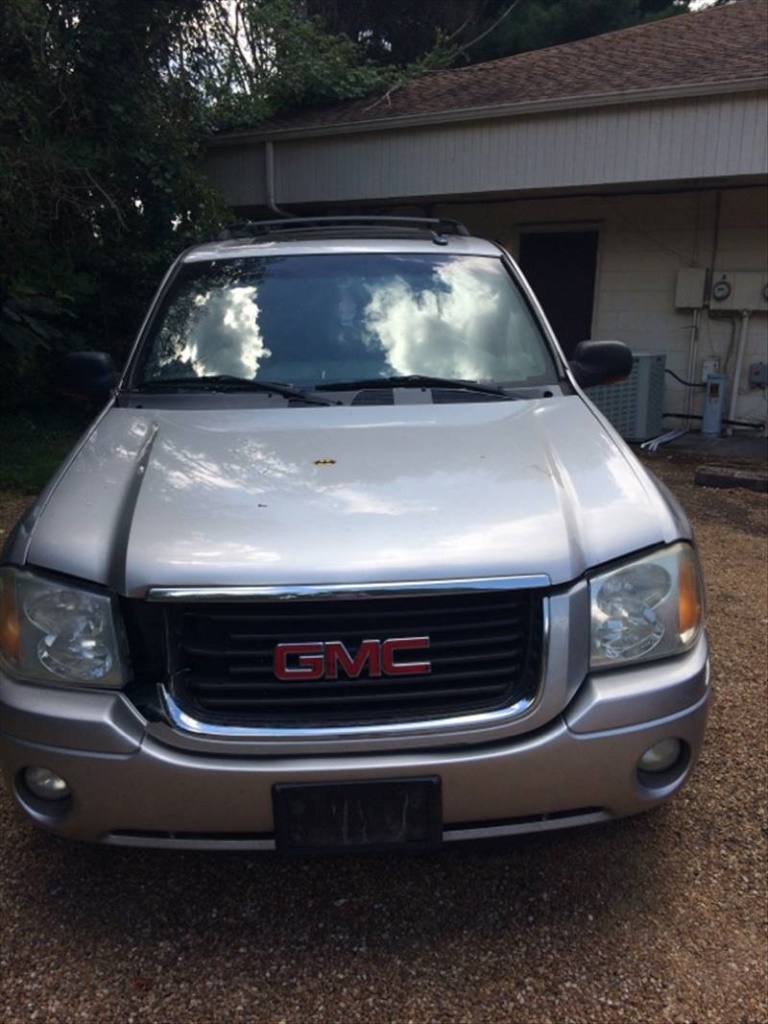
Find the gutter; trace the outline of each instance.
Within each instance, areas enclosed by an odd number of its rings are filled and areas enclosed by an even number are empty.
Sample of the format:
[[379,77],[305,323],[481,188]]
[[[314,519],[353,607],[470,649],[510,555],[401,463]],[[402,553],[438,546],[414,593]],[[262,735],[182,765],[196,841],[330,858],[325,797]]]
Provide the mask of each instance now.
[[[469,121],[502,119],[585,109],[593,109],[707,97],[719,98],[731,95],[761,93],[768,89],[768,78],[750,78],[724,83],[710,83],[636,90],[624,93],[597,93],[558,97],[553,99],[506,103],[417,114],[384,117],[322,125],[266,130],[257,128],[215,135],[204,140],[204,145],[212,149],[272,141],[322,137],[448,124]],[[371,102],[371,110],[382,102],[384,98]]]

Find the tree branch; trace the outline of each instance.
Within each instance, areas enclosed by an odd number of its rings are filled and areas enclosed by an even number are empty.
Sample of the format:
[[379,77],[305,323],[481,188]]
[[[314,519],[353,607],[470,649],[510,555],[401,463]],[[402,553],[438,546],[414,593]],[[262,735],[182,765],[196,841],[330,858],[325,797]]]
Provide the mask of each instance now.
[[512,12],[523,0],[514,0],[509,6],[491,26],[469,42],[459,47],[459,52],[465,52],[471,47],[475,45],[484,39],[494,31]]

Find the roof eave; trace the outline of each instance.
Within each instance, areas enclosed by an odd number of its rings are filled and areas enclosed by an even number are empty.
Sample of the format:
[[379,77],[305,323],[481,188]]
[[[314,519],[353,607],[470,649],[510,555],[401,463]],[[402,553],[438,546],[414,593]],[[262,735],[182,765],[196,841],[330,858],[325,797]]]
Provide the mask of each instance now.
[[[760,92],[768,88],[768,77],[752,78],[716,83],[701,83],[679,86],[668,86],[622,92],[587,94],[543,100],[508,103],[383,118],[375,118],[331,124],[267,130],[255,129],[224,133],[208,138],[205,145],[216,148],[233,145],[370,132],[408,128],[435,126],[460,122],[518,117],[603,107],[678,100],[698,97]],[[383,98],[372,103],[370,109],[384,102]]]

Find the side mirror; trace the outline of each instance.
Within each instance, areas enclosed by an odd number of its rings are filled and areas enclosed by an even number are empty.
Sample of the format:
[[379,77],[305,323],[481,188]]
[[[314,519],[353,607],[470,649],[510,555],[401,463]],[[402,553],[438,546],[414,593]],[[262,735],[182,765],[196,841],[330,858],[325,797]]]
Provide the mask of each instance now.
[[58,390],[69,397],[98,401],[105,401],[118,382],[118,375],[112,356],[103,352],[77,352],[66,355],[63,359],[60,367],[58,379]]
[[618,341],[583,341],[576,346],[570,364],[570,369],[578,384],[585,388],[601,384],[613,383],[629,376],[633,366],[632,352],[627,345]]

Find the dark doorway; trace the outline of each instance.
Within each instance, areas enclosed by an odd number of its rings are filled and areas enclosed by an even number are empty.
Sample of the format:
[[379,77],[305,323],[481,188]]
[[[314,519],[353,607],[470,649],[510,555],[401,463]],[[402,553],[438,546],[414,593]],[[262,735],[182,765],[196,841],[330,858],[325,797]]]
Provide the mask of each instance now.
[[578,231],[574,232],[538,232],[522,233],[520,240],[520,265],[536,294],[562,346],[566,356],[570,357],[576,344],[591,337],[598,240],[598,231]]

